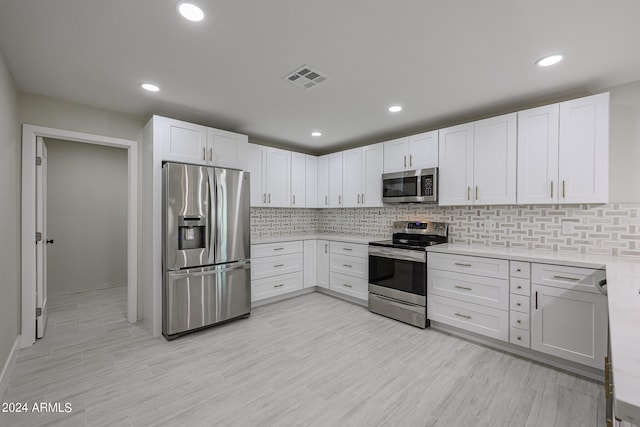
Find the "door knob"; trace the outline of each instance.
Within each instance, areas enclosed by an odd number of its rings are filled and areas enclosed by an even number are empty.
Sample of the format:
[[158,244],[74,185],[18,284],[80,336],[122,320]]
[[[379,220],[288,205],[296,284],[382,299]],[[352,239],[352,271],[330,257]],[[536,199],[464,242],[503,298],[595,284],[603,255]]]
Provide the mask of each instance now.
[[46,241],[47,244],[53,244],[54,242],[54,240],[52,239],[49,240],[48,238]]

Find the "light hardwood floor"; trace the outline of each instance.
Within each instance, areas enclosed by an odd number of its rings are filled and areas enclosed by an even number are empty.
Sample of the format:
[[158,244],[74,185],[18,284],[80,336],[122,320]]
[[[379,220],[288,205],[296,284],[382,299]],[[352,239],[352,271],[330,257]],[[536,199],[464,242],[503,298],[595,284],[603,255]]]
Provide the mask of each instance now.
[[262,425],[295,426],[604,426],[604,395],[599,384],[430,329],[421,330],[368,312],[365,308],[317,293],[253,309],[252,317],[193,334],[171,342],[151,337],[143,327],[126,323],[126,288],[113,289],[52,298],[46,336],[30,348],[20,351],[4,402],[70,402],[73,408],[71,414],[0,414],[0,426],[80,425],[137,426],[249,426]]

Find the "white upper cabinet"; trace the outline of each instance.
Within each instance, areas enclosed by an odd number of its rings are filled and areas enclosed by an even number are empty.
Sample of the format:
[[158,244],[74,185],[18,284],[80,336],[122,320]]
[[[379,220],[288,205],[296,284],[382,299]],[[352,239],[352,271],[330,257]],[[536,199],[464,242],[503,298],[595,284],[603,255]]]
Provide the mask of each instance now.
[[608,203],[608,194],[609,94],[605,93],[519,112],[518,117],[518,195],[517,200],[519,204],[550,203]]
[[554,104],[518,112],[518,125],[517,202],[521,204],[535,204],[556,203],[558,199],[558,178],[559,104]]
[[329,155],[329,207],[343,207],[343,152],[335,153]]
[[384,151],[382,142],[362,147],[362,197],[361,202],[362,206],[371,207],[379,207],[383,206],[382,199],[382,178],[384,158]]
[[504,205],[516,203],[516,169],[517,157],[516,153],[517,145],[517,113],[513,113],[474,122],[474,141],[473,156],[474,160],[473,173],[473,203],[481,205]]
[[362,152],[361,148],[354,148],[356,149],[347,150],[342,152],[343,160],[343,171],[342,175],[343,179],[343,207],[357,207],[361,205],[362,190]]
[[318,207],[318,190],[317,192],[318,184],[318,157],[310,155],[305,155],[305,207],[310,208],[314,208]]
[[318,157],[317,174],[317,207],[322,208],[329,208],[329,159],[330,155],[325,155]]
[[247,136],[235,133],[158,116],[153,117],[158,122],[162,144],[162,160],[167,161],[241,169],[246,168],[245,156],[248,142]]
[[435,167],[439,165],[438,150],[438,131],[431,131],[411,136],[397,139],[384,142],[384,163],[383,172],[388,173],[397,172]]
[[253,144],[248,144],[247,155],[247,169],[250,173],[251,184],[250,185],[250,206],[255,207],[265,206],[272,207],[287,207],[291,206],[290,198],[291,190],[291,152],[284,150]]
[[559,179],[559,203],[608,203],[609,118],[609,93],[600,94],[560,103]]
[[505,115],[440,130],[439,141],[439,205],[470,205],[513,204],[516,200],[516,158],[517,136],[516,132],[517,118],[516,113]]
[[451,206],[472,204],[471,188],[473,184],[473,134],[474,130],[473,123],[469,123],[439,130],[439,204]]
[[306,206],[306,155],[301,153],[291,152],[291,207],[298,207],[302,208]]

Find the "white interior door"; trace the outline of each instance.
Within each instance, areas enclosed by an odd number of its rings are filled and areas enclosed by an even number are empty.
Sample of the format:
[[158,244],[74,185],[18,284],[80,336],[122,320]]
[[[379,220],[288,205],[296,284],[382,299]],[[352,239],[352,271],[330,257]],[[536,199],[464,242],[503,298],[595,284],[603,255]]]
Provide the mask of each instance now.
[[47,320],[47,214],[47,150],[42,137],[37,137],[36,150],[37,161],[36,159],[36,232],[40,233],[36,243],[36,338],[43,338]]

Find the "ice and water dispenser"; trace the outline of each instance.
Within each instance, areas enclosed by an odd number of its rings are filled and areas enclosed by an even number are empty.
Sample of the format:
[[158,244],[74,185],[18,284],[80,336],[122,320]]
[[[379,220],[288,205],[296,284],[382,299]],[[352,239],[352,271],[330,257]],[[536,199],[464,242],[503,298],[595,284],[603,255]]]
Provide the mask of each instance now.
[[201,249],[206,249],[206,217],[202,216],[179,216],[178,221],[178,250]]

